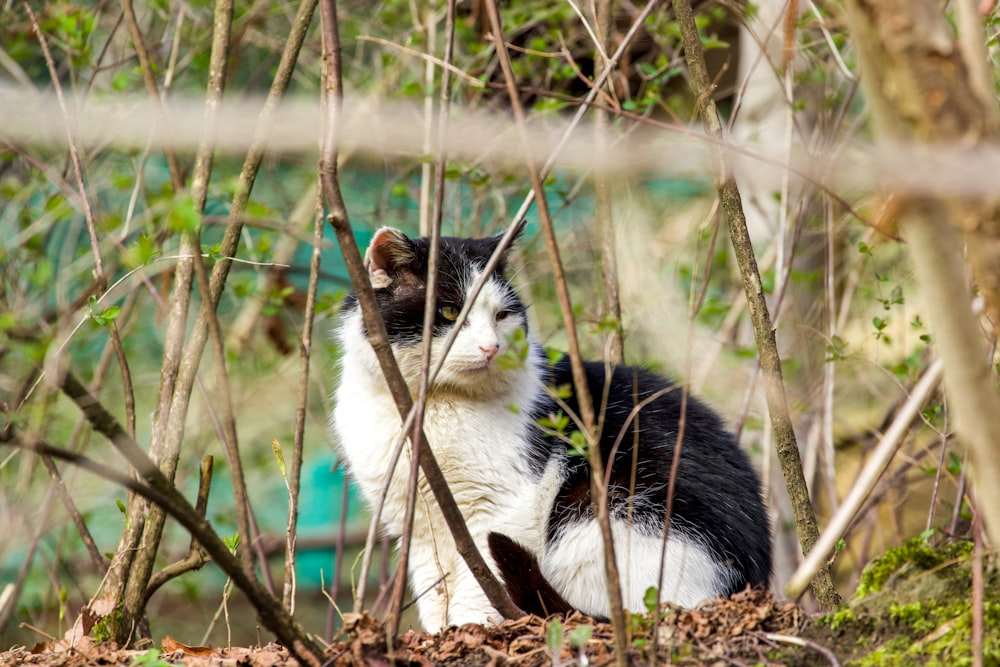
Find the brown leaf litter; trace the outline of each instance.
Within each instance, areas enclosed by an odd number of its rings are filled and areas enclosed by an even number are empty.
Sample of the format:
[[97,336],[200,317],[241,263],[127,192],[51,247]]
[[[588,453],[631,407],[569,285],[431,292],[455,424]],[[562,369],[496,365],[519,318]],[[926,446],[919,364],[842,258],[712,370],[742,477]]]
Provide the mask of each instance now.
[[[448,628],[437,634],[410,630],[387,644],[384,625],[369,616],[347,615],[342,636],[326,648],[326,664],[358,667],[400,665],[423,667],[434,665],[488,666],[513,665],[528,667],[573,662],[578,665],[600,667],[615,661],[612,625],[575,613],[565,617],[540,618],[532,615],[495,626],[466,625]],[[697,609],[664,608],[657,626],[650,615],[634,615],[628,620],[631,664],[648,664],[655,642],[659,660],[682,664],[738,664],[744,662],[769,664],[766,654],[773,649],[773,635],[797,635],[806,621],[803,613],[793,602],[776,602],[769,593],[747,590],[727,600],[720,599]],[[112,643],[96,644],[86,637],[72,642],[48,642],[31,649],[19,647],[0,654],[0,667],[19,665],[50,665],[54,667],[80,667],[86,665],[132,665],[139,656],[149,657],[149,652],[121,649]],[[274,644],[253,648],[219,648],[185,645],[170,637],[163,638],[158,657],[163,663],[219,667],[275,667],[297,664],[283,647]],[[563,632],[549,632],[556,623],[562,626]],[[558,654],[553,650],[559,637]]]

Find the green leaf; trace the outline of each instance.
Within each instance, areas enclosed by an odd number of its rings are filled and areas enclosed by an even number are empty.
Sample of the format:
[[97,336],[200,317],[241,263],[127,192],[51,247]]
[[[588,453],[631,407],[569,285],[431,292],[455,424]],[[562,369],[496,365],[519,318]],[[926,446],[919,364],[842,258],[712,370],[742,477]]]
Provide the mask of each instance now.
[[565,400],[573,396],[573,387],[571,383],[565,383],[558,385],[551,385],[546,387],[547,392],[553,397],[560,400]]
[[272,439],[272,449],[278,464],[282,476],[287,482],[286,468],[282,448],[277,439]]
[[170,230],[176,232],[185,232],[192,233],[198,230],[201,223],[201,215],[195,206],[192,196],[178,197],[168,215],[167,222]]
[[542,428],[560,434],[564,432],[569,423],[569,418],[561,412],[555,414],[549,413],[551,414],[539,418],[537,422]]
[[122,70],[116,73],[111,80],[111,88],[117,92],[122,92],[128,88],[131,80],[130,72]]
[[597,332],[607,334],[619,332],[621,326],[619,319],[610,314],[605,314],[598,322],[596,326]]
[[127,248],[124,255],[124,260],[126,264],[132,268],[136,268],[145,265],[161,253],[161,249],[157,248],[155,237],[142,232],[138,237],[137,241]]
[[648,612],[652,613],[656,611],[657,601],[657,589],[652,586],[646,589],[643,599],[643,602]]
[[223,536],[224,543],[231,553],[235,555],[240,544],[240,536],[238,532],[228,536]]
[[557,618],[550,623],[546,629],[546,645],[553,654],[558,654],[562,645],[564,636],[564,627],[560,620]]
[[110,306],[100,313],[91,313],[91,319],[100,326],[109,326],[120,314],[120,306]]
[[578,625],[570,631],[568,637],[571,648],[579,648],[585,646],[592,636],[593,629],[590,625]]

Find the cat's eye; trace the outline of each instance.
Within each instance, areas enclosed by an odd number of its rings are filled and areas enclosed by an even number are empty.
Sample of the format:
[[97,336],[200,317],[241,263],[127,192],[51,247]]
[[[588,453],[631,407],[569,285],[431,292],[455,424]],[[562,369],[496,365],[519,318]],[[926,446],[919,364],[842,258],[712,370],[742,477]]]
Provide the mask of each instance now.
[[439,314],[445,319],[449,321],[455,321],[460,313],[459,309],[453,306],[441,306],[438,310]]
[[504,309],[497,312],[495,316],[496,321],[501,321],[505,319],[511,315],[513,311],[506,309]]

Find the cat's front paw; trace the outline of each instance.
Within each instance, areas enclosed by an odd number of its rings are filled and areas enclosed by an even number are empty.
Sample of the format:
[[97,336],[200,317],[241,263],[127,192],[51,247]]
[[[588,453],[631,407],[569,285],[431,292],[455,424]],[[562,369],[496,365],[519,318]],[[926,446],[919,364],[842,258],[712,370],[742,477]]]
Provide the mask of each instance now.
[[483,607],[460,609],[450,609],[448,621],[450,626],[459,626],[471,623],[481,625],[498,625],[504,621],[503,616],[491,607]]

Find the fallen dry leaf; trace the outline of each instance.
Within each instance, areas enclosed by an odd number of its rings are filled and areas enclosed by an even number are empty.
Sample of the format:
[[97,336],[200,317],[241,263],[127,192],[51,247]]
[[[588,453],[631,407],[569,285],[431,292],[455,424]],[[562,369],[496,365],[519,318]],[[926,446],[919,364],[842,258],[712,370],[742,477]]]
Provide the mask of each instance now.
[[164,652],[169,653],[180,651],[186,655],[198,657],[217,657],[220,655],[210,647],[202,646],[189,646],[175,640],[169,636],[165,636],[161,643]]

